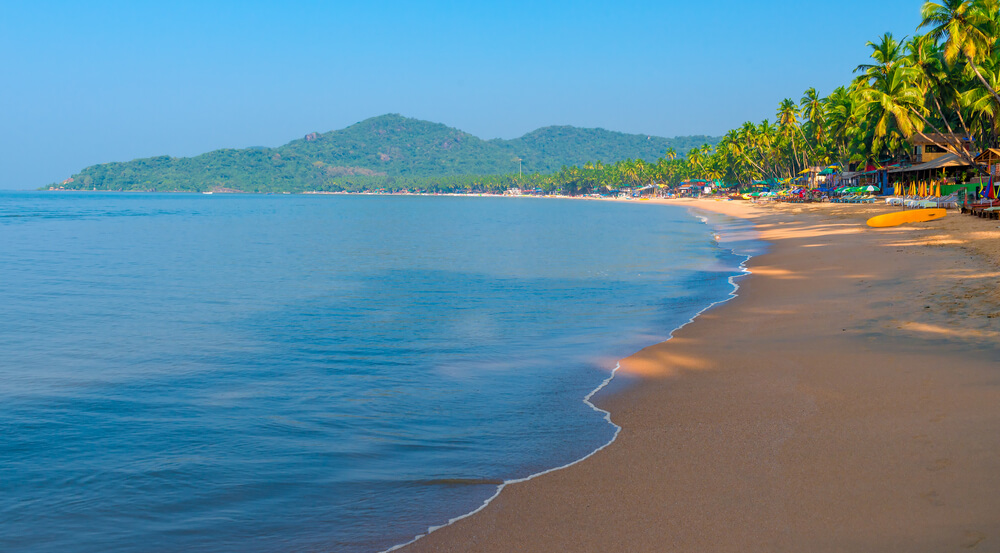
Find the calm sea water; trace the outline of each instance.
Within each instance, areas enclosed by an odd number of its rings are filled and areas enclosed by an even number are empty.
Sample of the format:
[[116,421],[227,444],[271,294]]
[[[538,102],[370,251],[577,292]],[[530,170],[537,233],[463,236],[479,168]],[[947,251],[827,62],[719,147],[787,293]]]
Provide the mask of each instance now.
[[379,551],[479,506],[504,481],[576,460],[611,439],[613,428],[580,400],[606,378],[618,359],[661,339],[704,307],[727,296],[742,258],[719,246],[710,228],[681,209],[661,206],[525,199],[422,197],[169,195],[0,193],[0,550],[14,552]]

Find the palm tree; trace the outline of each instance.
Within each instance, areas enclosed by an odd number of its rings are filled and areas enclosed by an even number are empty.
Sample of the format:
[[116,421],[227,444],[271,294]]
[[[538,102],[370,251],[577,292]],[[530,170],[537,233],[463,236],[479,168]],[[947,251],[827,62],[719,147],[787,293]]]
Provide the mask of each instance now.
[[884,149],[891,153],[900,151],[902,144],[902,140],[923,129],[924,115],[923,94],[915,84],[916,70],[897,63],[869,84],[864,84],[858,89],[857,98],[862,109],[866,110],[873,136],[872,154]]
[[994,33],[989,32],[995,29],[995,22],[997,15],[996,2],[989,0],[940,0],[940,2],[926,1],[921,10],[922,22],[918,28],[932,27],[928,34],[936,40],[944,39],[944,59],[949,63],[953,63],[960,54],[965,57],[967,63],[985,88],[991,92],[999,103],[1000,98],[983,76],[976,64],[990,52],[996,37]]
[[702,155],[699,148],[694,148],[687,154],[687,161],[690,168],[690,173],[695,176],[700,176],[702,169]]
[[[950,120],[954,118],[964,132],[964,136],[968,137],[970,133],[963,116],[960,95],[953,81],[961,77],[949,73],[943,57],[942,47],[929,35],[917,35],[907,43],[907,63],[916,70],[915,83],[924,95],[927,102],[934,106],[939,120],[947,130],[949,137],[955,134]],[[954,153],[964,150],[961,140],[955,139],[936,144]],[[950,118],[944,107],[953,107]],[[936,129],[940,132],[936,125],[931,125]]]
[[[790,142],[792,153],[792,162],[789,168],[789,173],[795,173],[798,160],[798,153],[795,141],[795,135],[802,131],[798,128],[798,118],[800,114],[798,107],[792,99],[786,98],[781,102],[777,111],[777,120],[780,131],[781,137]],[[803,166],[807,165],[804,158]]]
[[893,66],[899,62],[903,57],[902,44],[893,37],[892,33],[885,32],[878,43],[869,41],[865,45],[872,49],[870,56],[877,63],[873,64],[861,64],[856,67],[854,73],[863,73],[862,78],[872,79],[878,74],[884,74]]
[[820,98],[815,88],[809,88],[804,93],[800,101],[801,112],[810,128],[815,145],[820,146],[824,137],[825,117],[825,110],[823,102]]
[[828,128],[839,162],[843,164],[850,159],[850,145],[860,133],[860,112],[854,95],[846,88],[842,86],[837,88],[825,99],[826,117]]
[[[974,130],[980,138],[979,142],[987,147],[995,147],[997,143],[1000,120],[998,116],[1000,111],[1000,104],[995,100],[994,95],[980,87],[973,87],[960,94],[961,105],[969,110]],[[983,60],[980,70],[984,79],[993,92],[1000,92],[1000,62],[995,55]]]

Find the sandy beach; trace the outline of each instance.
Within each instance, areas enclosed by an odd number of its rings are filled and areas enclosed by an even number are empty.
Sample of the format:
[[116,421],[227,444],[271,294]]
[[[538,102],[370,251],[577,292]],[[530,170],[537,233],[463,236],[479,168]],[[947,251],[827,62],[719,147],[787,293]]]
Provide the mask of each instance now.
[[1000,551],[1000,223],[952,213],[940,221],[880,230],[864,227],[865,218],[893,208],[826,204],[755,206],[747,203],[705,200],[678,203],[751,220],[772,249],[747,263],[753,275],[741,279],[738,297],[703,314],[667,342],[649,347],[622,362],[622,370],[637,381],[623,391],[595,398],[623,429],[614,443],[582,463],[504,489],[484,510],[428,535],[402,550],[409,552],[810,551]]

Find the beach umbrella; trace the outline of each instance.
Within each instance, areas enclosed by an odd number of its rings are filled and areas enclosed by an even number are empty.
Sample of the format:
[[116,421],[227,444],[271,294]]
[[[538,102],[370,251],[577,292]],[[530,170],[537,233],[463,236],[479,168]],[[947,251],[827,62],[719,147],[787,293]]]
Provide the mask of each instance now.
[[872,185],[868,185],[866,189],[867,192],[872,192],[876,191],[876,187]]

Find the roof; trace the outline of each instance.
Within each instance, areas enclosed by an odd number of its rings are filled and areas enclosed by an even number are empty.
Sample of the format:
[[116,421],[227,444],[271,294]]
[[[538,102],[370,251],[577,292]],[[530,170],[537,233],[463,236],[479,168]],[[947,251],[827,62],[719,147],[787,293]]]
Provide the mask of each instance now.
[[963,160],[958,155],[949,153],[926,163],[921,164],[908,167],[889,170],[888,172],[893,174],[937,169],[947,167],[970,166]]
[[876,170],[866,171],[845,171],[839,175],[844,179],[848,179],[860,176],[869,175],[878,173],[883,170],[877,169]]
[[1000,150],[991,148],[988,148],[974,159],[977,163],[989,164],[991,165],[1000,162]]
[[968,142],[970,139],[954,133],[915,133],[909,137],[908,141],[913,145],[944,144],[956,144],[962,142]]

